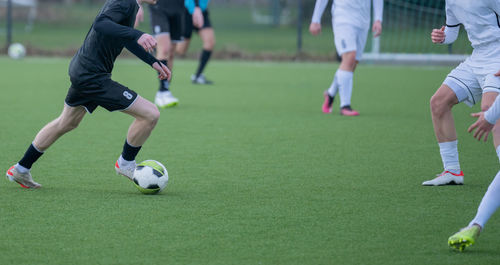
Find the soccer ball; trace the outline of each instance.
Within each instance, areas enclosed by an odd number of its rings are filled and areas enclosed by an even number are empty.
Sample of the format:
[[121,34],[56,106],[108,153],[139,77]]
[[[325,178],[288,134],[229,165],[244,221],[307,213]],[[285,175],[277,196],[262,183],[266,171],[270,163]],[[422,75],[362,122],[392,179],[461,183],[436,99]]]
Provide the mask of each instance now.
[[164,189],[167,185],[168,181],[168,174],[167,170],[164,165],[157,161],[153,160],[145,160],[137,165],[134,171],[133,177],[133,181],[135,185],[139,191],[145,194],[154,194],[158,193]]
[[14,43],[10,45],[8,49],[8,54],[11,58],[16,59],[22,59],[26,54],[26,50],[24,46],[22,44],[18,43]]

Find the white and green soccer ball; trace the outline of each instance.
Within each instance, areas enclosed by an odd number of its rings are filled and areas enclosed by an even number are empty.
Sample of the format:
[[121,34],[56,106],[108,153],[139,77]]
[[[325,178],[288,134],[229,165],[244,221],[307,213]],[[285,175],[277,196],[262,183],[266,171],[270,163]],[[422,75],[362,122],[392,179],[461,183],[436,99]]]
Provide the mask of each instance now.
[[146,160],[136,165],[133,176],[133,181],[135,185],[139,191],[145,194],[154,194],[158,193],[164,189],[167,185],[168,181],[168,174],[167,170],[164,165],[157,161],[153,160]]
[[22,59],[26,54],[26,50],[24,46],[20,43],[14,43],[10,45],[8,49],[8,54],[11,58],[16,59]]

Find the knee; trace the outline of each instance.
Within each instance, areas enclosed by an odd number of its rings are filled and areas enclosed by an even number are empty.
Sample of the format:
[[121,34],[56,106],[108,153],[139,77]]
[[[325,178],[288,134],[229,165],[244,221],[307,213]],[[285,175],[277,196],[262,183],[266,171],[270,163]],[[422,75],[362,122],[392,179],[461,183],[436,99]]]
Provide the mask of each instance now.
[[447,100],[435,94],[431,97],[430,101],[430,105],[432,114],[436,116],[440,116],[446,112],[446,111],[451,110],[452,106]]
[[342,68],[346,70],[353,71],[354,71],[356,64],[356,53],[354,50],[353,52],[349,52],[342,55],[341,69]]
[[207,50],[212,51],[215,46],[215,39],[211,39],[207,41],[206,42],[204,46],[204,49]]
[[153,106],[149,112],[146,116],[146,121],[152,129],[153,128],[154,128],[158,122],[158,121],[160,117],[160,112],[157,106],[155,105],[153,105]]
[[168,46],[164,46],[158,47],[157,45],[157,57],[160,59],[164,59],[169,56],[170,56],[171,50],[172,49]]

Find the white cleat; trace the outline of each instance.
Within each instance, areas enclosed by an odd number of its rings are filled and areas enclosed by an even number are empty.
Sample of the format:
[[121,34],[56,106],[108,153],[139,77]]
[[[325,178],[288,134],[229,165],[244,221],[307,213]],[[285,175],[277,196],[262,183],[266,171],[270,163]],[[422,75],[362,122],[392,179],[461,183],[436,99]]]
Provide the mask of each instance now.
[[464,183],[464,175],[462,171],[458,174],[453,173],[449,171],[443,171],[441,174],[437,175],[437,177],[431,180],[423,182],[422,185],[427,186],[433,186],[452,185],[463,185]]
[[29,171],[26,173],[21,173],[17,170],[15,166],[13,166],[9,168],[9,169],[6,173],[6,177],[12,182],[17,182],[21,187],[29,189],[30,188],[36,189],[41,187],[41,184],[38,183],[34,181]]
[[122,175],[126,177],[131,180],[133,180],[133,175],[135,170],[136,164],[134,160],[134,163],[127,167],[122,166],[121,168],[117,160],[115,164],[115,169],[117,174]]
[[178,104],[179,100],[172,95],[170,91],[158,91],[155,98],[155,104],[160,108],[166,108],[175,106]]
[[191,77],[191,80],[193,84],[200,84],[209,85],[213,84],[213,82],[209,80],[208,81],[202,73],[200,76],[196,77],[197,76],[193,74]]

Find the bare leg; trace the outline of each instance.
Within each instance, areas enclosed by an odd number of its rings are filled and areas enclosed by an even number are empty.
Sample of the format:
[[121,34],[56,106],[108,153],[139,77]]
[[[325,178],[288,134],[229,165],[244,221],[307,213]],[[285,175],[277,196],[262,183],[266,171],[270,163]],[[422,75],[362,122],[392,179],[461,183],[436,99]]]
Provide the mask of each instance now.
[[157,107],[152,103],[139,96],[132,106],[123,112],[130,115],[134,117],[135,119],[130,126],[128,132],[127,137],[127,141],[130,145],[138,147],[143,145],[149,136],[156,125],[160,116],[160,113]]
[[44,151],[48,149],[56,140],[66,133],[76,128],[79,124],[83,118],[86,113],[85,108],[81,106],[75,107],[71,107],[65,104],[63,110],[60,116],[43,127],[36,136],[33,142],[34,146],[40,151]]
[[459,102],[455,93],[449,86],[442,84],[432,97],[430,101],[431,113],[436,139],[438,143],[444,170],[442,174],[431,180],[423,182],[422,185],[427,186],[434,186],[456,184],[464,184],[464,176],[460,168],[457,137],[451,108]]
[[342,55],[342,61],[339,67],[339,69],[350,72],[354,72],[358,62],[356,59],[356,51],[350,51],[352,52],[347,52],[343,54]]
[[444,84],[435,92],[430,101],[432,119],[436,138],[439,143],[445,142],[449,142],[457,140],[456,129],[455,131],[454,121],[452,113],[452,107],[457,104],[458,104],[458,100],[455,94],[451,88]]
[[174,52],[175,52],[176,46],[171,40],[170,35],[166,34],[161,34],[157,36],[156,35],[157,43],[157,59],[161,60],[165,60],[169,61],[167,66],[172,70],[173,66]]
[[[481,105],[481,110],[484,111],[488,110],[495,100],[498,95],[498,93],[492,92],[483,93]],[[492,132],[493,134],[493,141],[495,148],[496,149],[500,144],[500,121],[498,122],[497,122],[493,128]]]
[[185,38],[182,42],[178,43],[176,49],[176,53],[181,56],[181,57],[186,55],[187,51],[189,48],[190,44],[190,40],[189,38]]
[[203,43],[203,49],[208,51],[212,51],[214,47],[216,42],[215,40],[215,36],[213,28],[204,28],[199,30],[199,35]]

